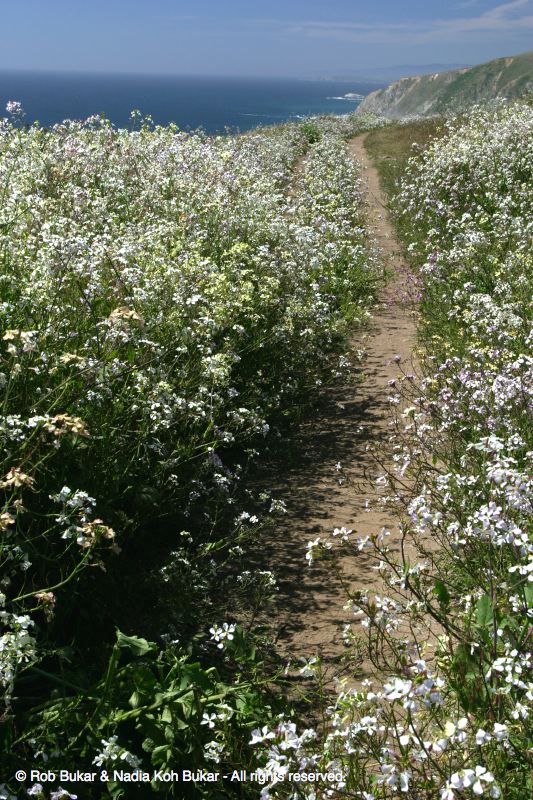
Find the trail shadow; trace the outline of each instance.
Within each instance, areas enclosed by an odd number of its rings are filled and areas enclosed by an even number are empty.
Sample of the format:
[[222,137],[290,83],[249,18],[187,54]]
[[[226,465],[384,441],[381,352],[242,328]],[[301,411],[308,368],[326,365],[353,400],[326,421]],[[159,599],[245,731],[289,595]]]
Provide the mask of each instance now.
[[[385,206],[376,171],[365,154],[362,136],[350,142],[350,150],[362,166],[369,200],[368,213],[377,243],[392,272],[392,279],[381,295],[381,302],[375,310],[371,327],[364,332],[359,331],[356,346],[364,344],[366,355],[362,366],[352,370],[352,380],[326,388],[320,402],[301,425],[273,448],[252,477],[256,490],[266,489],[287,503],[287,513],[248,556],[250,567],[272,570],[277,579],[279,589],[274,603],[265,613],[265,618],[276,630],[278,651],[282,657],[293,659],[318,655],[334,674],[340,674],[339,662],[345,652],[342,635],[343,624],[354,621],[353,612],[344,609],[348,589],[381,591],[382,582],[371,555],[364,551],[341,556],[336,567],[328,559],[316,560],[310,568],[305,558],[307,543],[320,536],[326,542],[334,528],[344,526],[363,536],[392,525],[390,517],[376,507],[367,508],[366,501],[377,497],[375,479],[381,470],[367,448],[373,444],[382,455],[388,451],[391,418],[388,385],[400,372],[394,357],[411,358],[415,335],[415,324],[406,305],[402,274],[405,268]],[[393,529],[388,544],[393,552],[399,550],[400,540],[397,530]],[[335,464],[342,463],[342,472],[336,472]]]
[[[369,443],[383,447],[387,444],[389,404],[385,387],[391,368],[386,359],[372,347],[362,367],[354,370],[354,381],[330,387],[304,423],[273,450],[254,476],[253,482],[257,488],[267,489],[287,504],[287,513],[254,551],[249,560],[253,568],[273,570],[278,583],[278,595],[268,615],[276,622],[278,642],[288,657],[310,656],[318,651],[323,659],[338,661],[343,652],[342,627],[349,617],[343,609],[347,586],[362,588],[376,584],[374,563],[365,551],[342,558],[341,572],[336,571],[329,560],[317,559],[310,568],[305,557],[307,543],[319,536],[327,540],[334,527],[344,525],[362,535],[381,528],[387,522],[378,512],[366,510],[366,501],[373,493],[377,467],[367,449]],[[394,308],[388,307],[379,315],[368,334],[371,343],[389,317],[388,334],[401,333],[404,327],[394,321]],[[338,472],[335,465],[340,462],[343,470]]]

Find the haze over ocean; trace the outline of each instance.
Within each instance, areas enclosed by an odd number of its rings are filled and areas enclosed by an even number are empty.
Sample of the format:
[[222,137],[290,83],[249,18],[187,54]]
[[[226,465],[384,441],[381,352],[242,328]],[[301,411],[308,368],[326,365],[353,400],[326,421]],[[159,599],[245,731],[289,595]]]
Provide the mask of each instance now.
[[358,82],[316,81],[274,78],[248,78],[103,74],[15,71],[0,71],[0,102],[3,109],[8,100],[19,100],[24,107],[27,122],[39,121],[41,125],[48,126],[68,118],[78,119],[102,112],[117,126],[129,126],[131,110],[139,109],[143,115],[151,115],[155,123],[164,125],[173,122],[183,129],[203,128],[207,133],[222,132],[226,128],[246,130],[262,124],[275,124],[298,116],[329,113],[344,114],[354,110],[360,101],[342,99],[346,93],[366,94],[377,86]]

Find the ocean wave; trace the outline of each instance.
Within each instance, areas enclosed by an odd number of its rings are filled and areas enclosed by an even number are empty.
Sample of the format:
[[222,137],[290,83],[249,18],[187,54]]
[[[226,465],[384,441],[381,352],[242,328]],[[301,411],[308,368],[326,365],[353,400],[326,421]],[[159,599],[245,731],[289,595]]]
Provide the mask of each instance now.
[[241,116],[253,117],[270,118],[275,118],[284,119],[283,115],[275,114],[265,114],[255,113],[239,112],[238,115]]
[[355,97],[339,96],[329,96],[331,97],[326,97],[327,100],[344,100],[342,101],[352,102],[360,100],[362,98],[359,96]]

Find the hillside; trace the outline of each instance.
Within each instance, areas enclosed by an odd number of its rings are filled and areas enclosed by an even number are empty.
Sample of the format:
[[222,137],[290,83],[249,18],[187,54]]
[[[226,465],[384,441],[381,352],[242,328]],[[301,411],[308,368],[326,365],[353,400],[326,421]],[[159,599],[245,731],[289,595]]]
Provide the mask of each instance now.
[[499,97],[510,99],[521,97],[533,88],[533,50],[516,56],[496,59],[477,66],[423,76],[417,76],[404,78],[368,95],[359,106],[359,113],[375,113],[394,119],[418,115],[453,112],[464,110],[476,103],[484,103]]

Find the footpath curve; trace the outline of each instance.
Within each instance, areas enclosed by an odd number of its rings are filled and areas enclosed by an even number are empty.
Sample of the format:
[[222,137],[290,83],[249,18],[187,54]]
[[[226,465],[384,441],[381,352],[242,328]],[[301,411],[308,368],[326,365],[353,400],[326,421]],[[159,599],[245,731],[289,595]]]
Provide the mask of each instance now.
[[[290,445],[297,457],[277,469],[277,480],[269,482],[276,494],[287,502],[287,513],[265,545],[267,549],[263,565],[275,573],[279,589],[273,608],[269,608],[269,619],[275,621],[278,652],[288,660],[320,656],[329,678],[339,674],[339,663],[345,648],[342,636],[343,625],[353,620],[353,614],[342,609],[346,599],[343,585],[355,589],[374,588],[379,591],[379,578],[365,552],[342,559],[340,577],[334,574],[327,562],[319,560],[309,567],[305,557],[307,543],[319,536],[327,538],[334,528],[344,526],[363,536],[394,523],[380,512],[366,507],[366,500],[375,496],[376,467],[367,449],[368,445],[386,441],[389,430],[388,383],[398,376],[398,367],[394,359],[397,354],[408,360],[414,347],[415,324],[407,303],[401,253],[380,187],[378,175],[364,148],[365,134],[349,141],[349,152],[361,166],[363,185],[367,198],[369,224],[383,256],[385,266],[393,274],[382,292],[368,328],[357,333],[352,344],[366,353],[356,381],[333,387],[319,408],[301,427]],[[340,482],[335,466],[339,461],[347,481]]]

